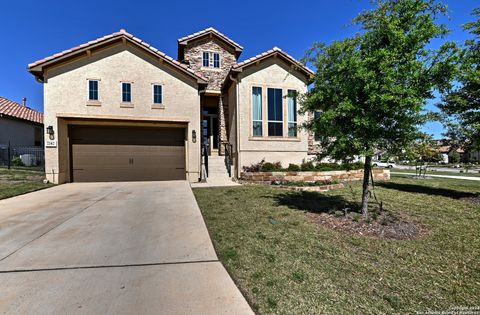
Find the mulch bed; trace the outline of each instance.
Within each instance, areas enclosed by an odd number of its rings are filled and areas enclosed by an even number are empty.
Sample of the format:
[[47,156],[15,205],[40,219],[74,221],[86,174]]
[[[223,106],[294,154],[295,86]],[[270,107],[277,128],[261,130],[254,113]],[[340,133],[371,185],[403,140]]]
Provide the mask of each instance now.
[[331,229],[345,232],[354,235],[370,237],[382,239],[405,240],[409,240],[421,238],[428,234],[428,230],[420,224],[393,214],[387,211],[383,211],[373,219],[367,220],[359,218],[359,214],[351,214],[343,215],[323,213],[307,213],[308,217],[315,222]]

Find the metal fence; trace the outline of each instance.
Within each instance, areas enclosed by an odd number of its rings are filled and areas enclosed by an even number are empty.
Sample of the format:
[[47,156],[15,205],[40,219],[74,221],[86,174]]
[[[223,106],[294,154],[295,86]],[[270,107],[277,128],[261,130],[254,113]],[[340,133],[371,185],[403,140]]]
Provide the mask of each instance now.
[[14,167],[20,167],[35,168],[44,169],[45,156],[43,147],[33,146],[19,146],[8,144],[0,144],[0,166],[5,166],[9,168]]

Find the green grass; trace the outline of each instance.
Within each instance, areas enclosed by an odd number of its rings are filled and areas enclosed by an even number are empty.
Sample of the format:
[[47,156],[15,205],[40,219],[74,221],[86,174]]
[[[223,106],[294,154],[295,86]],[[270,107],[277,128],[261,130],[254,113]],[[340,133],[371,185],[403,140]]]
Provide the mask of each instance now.
[[[480,177],[480,173],[457,173],[445,171],[432,171],[428,170],[427,172],[427,176],[430,175],[439,175],[456,176],[475,177]],[[407,170],[394,168],[394,169],[391,170],[391,172],[408,173],[415,173],[415,170]]]
[[425,226],[429,231],[429,235],[419,240],[385,240],[363,237],[332,230],[312,222],[305,214],[309,212],[323,212],[342,208],[344,204],[358,201],[360,197],[360,186],[357,182],[350,187],[325,193],[313,193],[286,191],[260,186],[248,186],[229,188],[195,189],[195,194],[205,219],[219,257],[256,312],[260,314],[403,314],[430,310],[444,310],[454,306],[478,306],[480,291],[480,239],[479,235],[480,205],[462,199],[480,193],[480,182],[443,179],[418,180],[395,176],[391,181],[377,186],[377,195],[389,210],[402,213]]
[[19,169],[12,169],[0,168],[0,199],[8,198],[11,197],[29,192],[45,188],[51,187],[53,184],[44,184],[43,181],[44,177],[44,172],[40,171],[35,171]]

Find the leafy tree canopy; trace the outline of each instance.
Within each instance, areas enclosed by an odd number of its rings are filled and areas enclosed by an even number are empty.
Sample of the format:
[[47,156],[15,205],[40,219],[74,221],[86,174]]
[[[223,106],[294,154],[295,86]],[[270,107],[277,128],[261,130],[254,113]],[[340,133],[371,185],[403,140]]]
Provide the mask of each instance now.
[[439,16],[446,13],[447,8],[434,0],[377,0],[375,8],[360,14],[353,22],[361,26],[361,32],[354,36],[328,45],[320,43],[314,45],[308,53],[307,61],[313,63],[317,70],[314,79],[314,86],[305,96],[302,107],[304,112],[321,112],[319,116],[304,125],[314,131],[321,143],[322,155],[329,156],[339,160],[348,160],[360,155],[365,157],[365,162],[362,201],[362,212],[366,216],[368,212],[368,189],[371,158],[375,150],[384,150],[388,152],[399,151],[417,138],[419,125],[426,121],[427,116],[423,110],[427,99],[433,98],[434,89],[445,91],[450,87],[450,80],[454,72],[457,55],[455,44],[446,43],[436,50],[428,48],[433,39],[443,38],[448,32],[445,25],[438,23]]
[[[459,84],[444,95],[443,102],[438,106],[448,115],[453,115],[453,121],[458,123],[457,132],[462,131],[464,140],[463,145],[467,148],[480,148],[480,18],[480,7],[474,10],[473,15],[477,17],[476,21],[464,25],[464,29],[470,32],[474,37],[466,41],[460,55],[461,63],[456,79]],[[447,127],[451,130],[452,120],[449,120]]]
[[445,25],[436,23],[438,16],[447,12],[446,7],[433,0],[423,1],[416,0],[378,1],[376,9],[362,13],[353,21],[362,26],[362,32],[350,38],[334,42],[330,45],[317,43],[309,50],[307,60],[317,68],[313,88],[307,93],[303,103],[303,112],[321,111],[321,115],[305,125],[316,132],[322,145],[323,154],[340,160],[351,159],[356,155],[371,156],[375,149],[391,151],[400,149],[418,137],[418,126],[424,123],[428,117],[423,110],[427,99],[433,98],[433,89],[446,90],[449,86],[454,69],[454,62],[456,57],[454,44],[446,43],[437,50],[429,49],[428,45],[432,39],[444,37],[448,32]]

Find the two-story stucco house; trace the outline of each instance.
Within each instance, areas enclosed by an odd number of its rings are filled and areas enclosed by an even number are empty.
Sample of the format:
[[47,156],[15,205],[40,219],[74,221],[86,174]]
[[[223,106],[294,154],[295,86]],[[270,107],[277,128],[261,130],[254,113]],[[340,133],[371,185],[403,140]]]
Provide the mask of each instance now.
[[[186,179],[194,183],[202,177],[202,154],[222,155],[227,144],[233,158],[233,176],[239,176],[242,167],[262,160],[279,161],[283,164],[298,163],[307,158],[309,136],[298,128],[306,119],[298,114],[297,93],[305,93],[312,72],[282,50],[274,48],[252,58],[239,62],[243,47],[212,27],[178,40],[178,59],[172,58],[123,30],[89,42],[30,64],[29,71],[44,84],[44,105],[46,133],[46,174],[48,179],[57,183],[76,181],[114,181]],[[208,150],[202,150],[202,145],[208,145]]]

